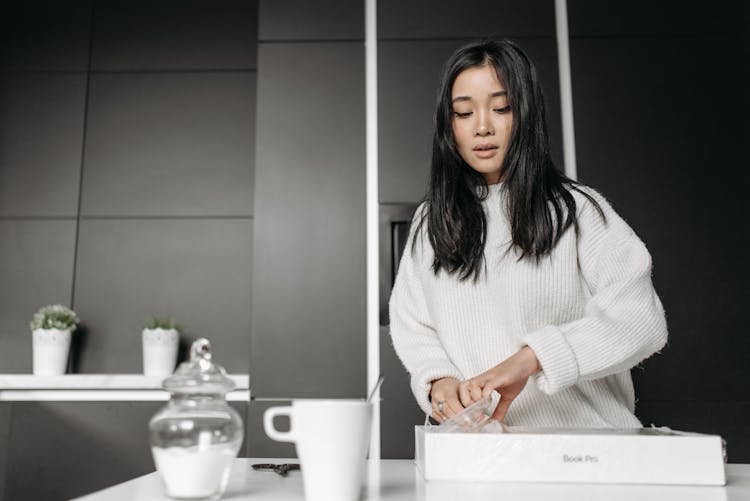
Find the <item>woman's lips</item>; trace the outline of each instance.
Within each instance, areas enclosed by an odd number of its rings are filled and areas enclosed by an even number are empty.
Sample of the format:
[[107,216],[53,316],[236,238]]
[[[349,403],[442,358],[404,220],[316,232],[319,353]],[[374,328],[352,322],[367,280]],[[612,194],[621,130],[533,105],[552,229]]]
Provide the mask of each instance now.
[[497,153],[498,147],[494,145],[478,145],[473,148],[474,155],[481,159],[486,159],[494,157]]

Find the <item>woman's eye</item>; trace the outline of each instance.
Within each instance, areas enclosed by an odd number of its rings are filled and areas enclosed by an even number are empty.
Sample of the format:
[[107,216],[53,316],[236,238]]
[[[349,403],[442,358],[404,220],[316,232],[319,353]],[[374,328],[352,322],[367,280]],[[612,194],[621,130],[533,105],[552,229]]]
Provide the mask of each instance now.
[[454,112],[454,115],[458,118],[465,118],[469,117],[472,113],[473,112]]
[[498,112],[496,113],[503,114],[509,112],[511,108],[510,107],[509,105],[501,108],[496,108],[492,111]]

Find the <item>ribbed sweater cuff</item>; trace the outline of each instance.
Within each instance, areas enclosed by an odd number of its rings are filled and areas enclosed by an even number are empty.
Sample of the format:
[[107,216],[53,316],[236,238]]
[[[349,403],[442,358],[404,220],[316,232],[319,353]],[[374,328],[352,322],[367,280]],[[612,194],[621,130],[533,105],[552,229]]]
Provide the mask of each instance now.
[[552,394],[577,382],[579,375],[578,365],[573,350],[566,340],[564,334],[557,328],[553,326],[548,326],[523,336],[523,342],[533,350],[541,366],[541,371],[535,375],[536,382],[539,389],[548,394]]
[[411,383],[412,390],[419,405],[426,414],[432,414],[432,408],[429,396],[431,389],[431,382],[435,380],[447,377],[452,377],[460,381],[463,378],[459,371],[450,363],[445,365],[433,365],[424,368],[418,371],[413,375]]

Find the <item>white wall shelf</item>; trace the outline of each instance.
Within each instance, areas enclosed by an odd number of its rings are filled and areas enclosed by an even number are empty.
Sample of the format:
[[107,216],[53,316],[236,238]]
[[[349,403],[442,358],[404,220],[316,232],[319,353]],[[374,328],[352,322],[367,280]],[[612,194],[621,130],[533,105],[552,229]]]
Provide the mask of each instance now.
[[[135,374],[71,374],[56,376],[39,376],[27,374],[0,374],[0,401],[167,401],[170,394],[161,387],[164,377]],[[249,374],[228,375],[236,383],[236,388],[227,394],[227,401],[250,401]]]

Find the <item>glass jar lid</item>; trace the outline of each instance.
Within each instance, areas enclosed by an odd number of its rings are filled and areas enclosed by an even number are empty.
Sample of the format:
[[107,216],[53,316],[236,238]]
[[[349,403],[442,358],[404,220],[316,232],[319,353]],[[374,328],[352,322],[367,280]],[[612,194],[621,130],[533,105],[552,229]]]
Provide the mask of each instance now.
[[189,360],[180,364],[174,374],[164,380],[163,388],[172,393],[197,393],[206,394],[211,393],[224,394],[234,389],[236,385],[227,375],[223,367],[212,362],[210,343],[207,338],[199,338],[191,344]]

